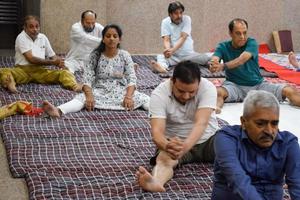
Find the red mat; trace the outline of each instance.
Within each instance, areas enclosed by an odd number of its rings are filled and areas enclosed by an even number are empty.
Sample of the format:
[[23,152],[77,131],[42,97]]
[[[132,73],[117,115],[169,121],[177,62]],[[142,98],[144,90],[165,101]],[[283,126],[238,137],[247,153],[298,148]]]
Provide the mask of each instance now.
[[269,72],[273,72],[277,74],[280,79],[286,80],[293,83],[300,85],[300,72],[293,71],[275,63],[271,61],[265,59],[259,56],[259,65]]

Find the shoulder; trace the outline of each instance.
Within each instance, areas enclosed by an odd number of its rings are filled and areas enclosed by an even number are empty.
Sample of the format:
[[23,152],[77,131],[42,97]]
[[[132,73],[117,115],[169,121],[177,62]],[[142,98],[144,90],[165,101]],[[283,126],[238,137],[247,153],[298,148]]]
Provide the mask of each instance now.
[[101,29],[101,31],[104,27],[99,23],[95,23],[95,27],[98,29]]
[[170,79],[167,80],[159,84],[152,92],[151,96],[156,96],[165,97],[169,96],[170,92],[171,94],[170,87]]
[[220,139],[221,137],[221,139],[225,137],[227,138],[231,138],[233,140],[240,140],[241,136],[242,138],[242,133],[241,126],[239,125],[235,125],[231,126],[225,126],[221,128],[221,129],[217,131],[216,136],[216,137]]
[[191,17],[187,15],[183,15],[183,19],[182,17],[183,21],[191,21]]
[[166,25],[171,23],[171,21],[170,17],[167,17],[163,19],[162,22],[163,25]]
[[126,57],[130,57],[131,56],[129,52],[125,50],[121,49],[119,49],[119,55],[126,56]]
[[38,38],[45,39],[49,40],[48,39],[47,36],[45,34],[41,33],[39,33],[38,36]]
[[204,93],[202,92],[208,90],[210,91],[214,89],[216,89],[216,88],[213,83],[205,78],[201,77],[201,79],[199,85],[198,93],[201,95],[201,93]]
[[279,130],[278,135],[279,140],[281,140],[285,143],[289,143],[296,140],[297,142],[298,140],[298,138],[292,133],[288,131],[280,131]]
[[20,33],[19,33],[16,39],[17,40],[21,40],[26,39],[26,34],[24,30]]
[[249,37],[247,40],[247,44],[252,45],[257,45],[257,41],[253,38]]

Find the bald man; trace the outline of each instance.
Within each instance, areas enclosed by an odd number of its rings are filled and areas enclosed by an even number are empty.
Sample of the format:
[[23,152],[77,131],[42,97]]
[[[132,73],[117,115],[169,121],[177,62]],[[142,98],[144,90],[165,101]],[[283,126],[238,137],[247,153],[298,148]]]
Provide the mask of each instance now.
[[66,57],[65,66],[73,73],[76,71],[80,71],[84,70],[84,64],[88,59],[91,52],[99,45],[102,38],[101,34],[103,29],[102,25],[96,22],[97,16],[95,12],[91,10],[85,10],[81,15],[81,21],[74,24],[72,26],[70,34],[71,42],[71,48]]

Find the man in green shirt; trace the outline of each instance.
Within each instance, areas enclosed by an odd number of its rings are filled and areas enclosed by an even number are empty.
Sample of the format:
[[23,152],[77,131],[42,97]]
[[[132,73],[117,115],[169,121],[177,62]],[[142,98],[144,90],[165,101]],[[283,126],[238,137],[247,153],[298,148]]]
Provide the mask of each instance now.
[[[250,90],[264,90],[273,93],[279,101],[283,101],[287,97],[293,105],[300,106],[300,93],[294,88],[288,85],[282,84],[276,84],[270,83],[264,80],[259,71],[258,56],[258,46],[256,40],[247,36],[248,24],[246,20],[237,18],[229,22],[229,33],[231,37],[231,40],[219,43],[212,57],[210,65],[210,71],[213,73],[225,70],[226,79],[221,87],[217,89],[218,94],[217,101],[217,107],[216,112],[220,114],[224,102],[241,102]],[[219,62],[223,59],[223,63]]]

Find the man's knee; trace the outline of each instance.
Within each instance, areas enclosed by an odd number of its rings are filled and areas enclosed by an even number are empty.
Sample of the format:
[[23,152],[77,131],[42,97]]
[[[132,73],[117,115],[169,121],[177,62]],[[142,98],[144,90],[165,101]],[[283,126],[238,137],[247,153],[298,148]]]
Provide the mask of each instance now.
[[289,98],[293,95],[297,94],[298,93],[299,93],[295,88],[290,86],[287,86],[282,89],[282,94],[283,98],[287,98],[285,97]]
[[221,98],[226,99],[228,97],[228,93],[226,89],[222,87],[218,87],[217,90],[217,94],[218,98]]

